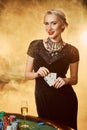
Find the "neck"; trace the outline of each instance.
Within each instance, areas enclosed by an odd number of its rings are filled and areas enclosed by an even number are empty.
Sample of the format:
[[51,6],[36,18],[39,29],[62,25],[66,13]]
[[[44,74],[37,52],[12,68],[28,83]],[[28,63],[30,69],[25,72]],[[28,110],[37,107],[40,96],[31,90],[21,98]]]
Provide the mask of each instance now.
[[61,38],[57,40],[51,39],[53,38],[47,38],[50,40],[54,43],[58,43],[57,44],[61,42],[62,40],[62,38]]
[[59,36],[55,38],[48,38],[52,40],[51,41],[55,42],[59,42],[63,39],[61,38],[63,37]]

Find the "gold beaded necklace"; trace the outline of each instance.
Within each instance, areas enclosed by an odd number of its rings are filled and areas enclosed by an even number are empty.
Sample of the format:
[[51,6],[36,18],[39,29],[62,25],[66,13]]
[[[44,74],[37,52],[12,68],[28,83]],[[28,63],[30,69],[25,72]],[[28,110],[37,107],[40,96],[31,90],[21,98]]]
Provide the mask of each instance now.
[[64,46],[62,39],[58,42],[54,42],[49,38],[48,37],[46,42],[45,40],[45,46],[46,48],[49,52],[60,51]]

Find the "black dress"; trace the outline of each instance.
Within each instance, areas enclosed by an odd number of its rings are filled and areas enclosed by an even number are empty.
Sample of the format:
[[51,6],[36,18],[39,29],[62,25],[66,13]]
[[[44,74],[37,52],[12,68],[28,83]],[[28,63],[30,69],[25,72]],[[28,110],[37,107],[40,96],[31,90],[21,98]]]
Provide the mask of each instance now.
[[[65,85],[58,89],[56,89],[53,87],[49,87],[48,85],[42,77],[40,78],[36,78],[35,93],[35,97],[37,110],[39,117],[45,118],[49,120],[55,121],[57,123],[61,123],[70,127],[76,130],[77,130],[77,119],[78,101],[76,95],[71,85]],[[34,71],[36,72],[39,68],[44,66],[45,67],[51,72],[56,72],[57,74],[57,78],[58,76],[62,77],[66,77],[66,74],[70,63],[73,63],[79,60],[79,54],[77,48],[67,43],[66,44],[62,49],[61,51],[56,51],[53,53],[49,53],[49,51],[44,47],[43,40],[36,40],[31,42],[28,49],[27,54],[33,57],[34,57]]]

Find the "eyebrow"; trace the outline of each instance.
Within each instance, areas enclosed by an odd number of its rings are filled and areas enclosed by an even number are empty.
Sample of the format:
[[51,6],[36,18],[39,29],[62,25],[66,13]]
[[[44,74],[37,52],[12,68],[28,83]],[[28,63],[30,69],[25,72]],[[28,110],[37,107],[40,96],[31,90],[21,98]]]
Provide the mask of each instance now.
[[[51,21],[51,23],[55,23],[53,22],[57,23],[57,21]],[[44,21],[44,25],[46,23],[50,23],[47,21],[45,23]]]

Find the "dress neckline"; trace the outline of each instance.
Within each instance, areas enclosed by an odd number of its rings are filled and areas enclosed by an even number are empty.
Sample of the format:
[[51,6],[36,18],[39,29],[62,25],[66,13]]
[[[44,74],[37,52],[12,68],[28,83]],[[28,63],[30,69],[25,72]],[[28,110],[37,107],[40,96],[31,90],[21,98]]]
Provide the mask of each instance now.
[[40,40],[40,44],[41,43],[39,47],[41,47],[39,49],[39,53],[42,58],[48,63],[46,64],[53,64],[51,63],[55,62],[61,58],[64,57],[65,53],[64,55],[65,49],[67,47],[68,43],[66,43],[64,47],[59,51],[58,50],[51,52],[45,48],[43,41],[44,40]]
[[[49,52],[48,48],[47,50],[44,44],[44,40],[40,40],[42,41],[42,45],[45,51],[46,50],[48,52]],[[64,45],[61,51],[68,45],[68,43],[64,43],[66,44]],[[58,50],[53,51],[56,52]]]

